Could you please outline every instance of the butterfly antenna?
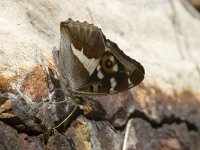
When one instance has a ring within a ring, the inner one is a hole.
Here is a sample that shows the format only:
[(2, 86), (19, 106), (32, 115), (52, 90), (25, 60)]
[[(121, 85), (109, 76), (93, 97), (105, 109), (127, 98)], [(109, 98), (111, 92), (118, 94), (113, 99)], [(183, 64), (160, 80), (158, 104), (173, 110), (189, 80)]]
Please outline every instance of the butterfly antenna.
[(53, 129), (57, 129), (59, 127), (71, 117), (77, 109), (78, 107), (78, 105), (76, 105), (72, 111), (70, 113), (63, 121), (53, 128)]
[(100, 128), (98, 127), (97, 122), (96, 123), (93, 119), (93, 122), (95, 125), (98, 131), (100, 132)]
[(116, 133), (118, 132), (114, 129), (114, 127), (112, 127), (110, 123), (108, 121), (104, 121), (108, 127)]

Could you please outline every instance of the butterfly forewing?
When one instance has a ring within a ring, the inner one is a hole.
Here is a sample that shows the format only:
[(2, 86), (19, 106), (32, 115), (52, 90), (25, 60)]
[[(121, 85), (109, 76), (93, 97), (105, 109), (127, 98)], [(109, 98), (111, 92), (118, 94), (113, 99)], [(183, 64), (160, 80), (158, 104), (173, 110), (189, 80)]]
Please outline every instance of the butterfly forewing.
[(94, 71), (99, 62), (100, 58), (103, 53), (105, 49), (103, 38), (103, 35), (100, 29), (92, 25), (87, 23), (88, 22), (80, 23), (79, 21), (75, 22), (70, 19), (66, 20), (68, 21), (63, 22), (62, 21), (60, 25), (61, 35), (60, 49), (58, 51), (54, 51), (54, 58), (57, 63), (56, 63), (59, 71), (59, 75), (62, 81), (64, 87), (66, 87), (71, 90), (73, 91), (85, 85), (89, 81), (90, 77), (90, 76)]
[(143, 80), (144, 76), (144, 70), (141, 64), (127, 56), (121, 51), (115, 43), (107, 39), (99, 28), (93, 25), (86, 22), (82, 23), (78, 21), (75, 22), (69, 18), (66, 22), (61, 22), (60, 26), (61, 32), (61, 38), (60, 49), (56, 53), (55, 60), (59, 69), (59, 74), (62, 83), (65, 90), (69, 90), (75, 95), (101, 95), (112, 94), (120, 92), (128, 89), (139, 84)]

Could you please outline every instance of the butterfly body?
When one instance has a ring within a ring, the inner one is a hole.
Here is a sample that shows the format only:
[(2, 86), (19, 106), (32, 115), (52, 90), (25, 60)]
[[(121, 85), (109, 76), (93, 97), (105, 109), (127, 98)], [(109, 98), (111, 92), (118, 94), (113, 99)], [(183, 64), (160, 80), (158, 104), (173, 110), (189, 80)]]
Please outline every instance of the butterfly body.
[(137, 85), (143, 80), (145, 74), (144, 69), (140, 63), (124, 54), (118, 47), (115, 43), (106, 38), (102, 32), (99, 28), (93, 25), (86, 22), (73, 21), (72, 19), (68, 19), (67, 21), (61, 22), (60, 26), (61, 34), (61, 39), (60, 46), (59, 50), (54, 50), (54, 58), (57, 66), (60, 79), (65, 92), (76, 96), (89, 95), (105, 95), (117, 93), (121, 92)]

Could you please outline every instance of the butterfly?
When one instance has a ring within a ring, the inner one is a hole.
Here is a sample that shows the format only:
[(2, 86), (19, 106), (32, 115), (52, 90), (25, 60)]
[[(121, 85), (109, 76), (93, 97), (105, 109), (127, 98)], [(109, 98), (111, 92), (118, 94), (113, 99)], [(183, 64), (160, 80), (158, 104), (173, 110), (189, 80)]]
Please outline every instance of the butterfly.
[(124, 54), (122, 50), (120, 50), (117, 44), (106, 38), (101, 29), (95, 26), (84, 21), (85, 22), (73, 21), (70, 17), (68, 20), (60, 23), (60, 29), (61, 37), (60, 46), (59, 50), (55, 49), (53, 51), (53, 55), (56, 65), (58, 69), (58, 74), (64, 91), (67, 95), (80, 96), (89, 96), (106, 95), (118, 93), (129, 89), (139, 84), (144, 78), (145, 72), (143, 67), (140, 63)]

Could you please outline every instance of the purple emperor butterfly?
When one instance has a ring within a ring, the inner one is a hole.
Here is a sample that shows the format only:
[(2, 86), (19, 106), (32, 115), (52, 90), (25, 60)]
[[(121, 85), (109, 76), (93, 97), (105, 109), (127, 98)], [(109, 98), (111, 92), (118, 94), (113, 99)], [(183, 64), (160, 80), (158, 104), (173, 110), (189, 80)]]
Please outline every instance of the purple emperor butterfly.
[(117, 93), (124, 91), (133, 87), (139, 84), (143, 80), (145, 72), (143, 67), (140, 63), (124, 54), (118, 47), (116, 44), (105, 37), (100, 28), (86, 22), (73, 21), (71, 18), (66, 21), (60, 23), (61, 41), (59, 50), (54, 50), (53, 52), (55, 61), (58, 69), (59, 75), (60, 80), (66, 94), (71, 95), (77, 96), (92, 95), (105, 95)]

